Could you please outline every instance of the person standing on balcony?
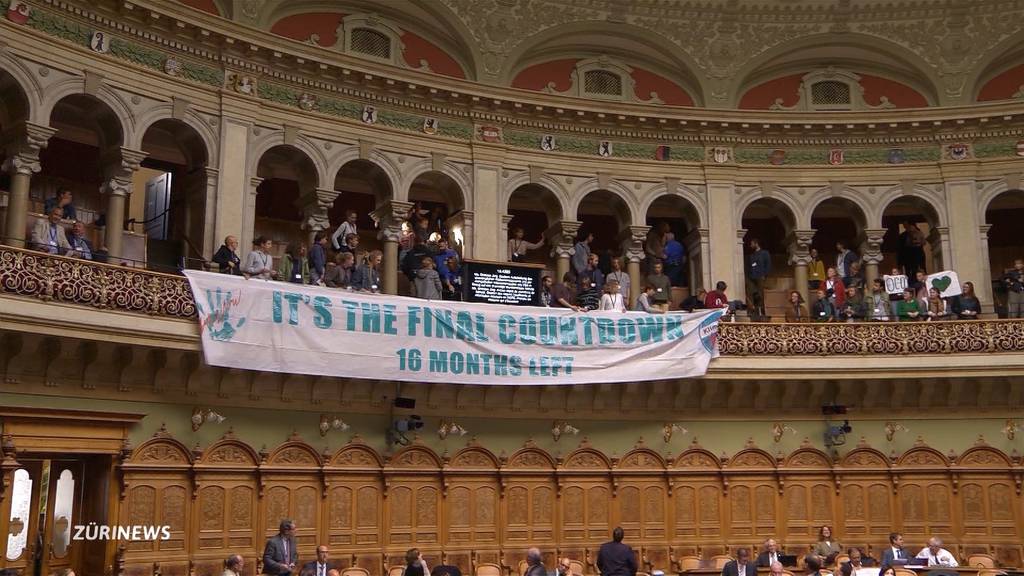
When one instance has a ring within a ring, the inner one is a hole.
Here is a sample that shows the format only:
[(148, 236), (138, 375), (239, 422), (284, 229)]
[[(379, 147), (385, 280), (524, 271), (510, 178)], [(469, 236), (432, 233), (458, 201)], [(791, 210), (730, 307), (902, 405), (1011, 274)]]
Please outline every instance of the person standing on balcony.
[(803, 299), (799, 291), (793, 290), (790, 294), (789, 304), (786, 309), (785, 318), (787, 323), (808, 322), (808, 312)]
[(292, 242), (287, 245), (285, 256), (281, 259), (278, 270), (277, 277), (291, 283), (304, 284), (309, 284), (309, 263), (307, 258), (305, 245), (296, 242)]
[(346, 211), (346, 220), (339, 226), (331, 237), (332, 246), (336, 251), (341, 250), (342, 246), (349, 234), (356, 234), (358, 237), (357, 221), (358, 217), (356, 211), (350, 209)]
[(224, 240), (224, 244), (219, 248), (212, 258), (212, 262), (218, 265), (220, 272), (231, 275), (242, 275), (240, 258), (237, 253), (238, 243), (237, 239), (233, 236), (227, 236)]
[(309, 257), (309, 266), (311, 283), (322, 285), (325, 274), (325, 270), (327, 262), (327, 254), (326, 250), (327, 238), (323, 231), (318, 231), (314, 236), (314, 243), (310, 250)]
[(630, 302), (631, 290), (631, 281), (629, 275), (622, 270), (622, 258), (616, 257), (611, 259), (610, 263), (611, 269), (606, 278), (606, 282), (616, 281), (619, 286), (619, 291), (626, 303)]
[(960, 320), (970, 320), (977, 319), (981, 311), (981, 304), (975, 292), (974, 287), (972, 282), (964, 282), (962, 285), (962, 293), (953, 299), (953, 312)]
[(668, 277), (663, 272), (663, 264), (657, 261), (654, 266), (651, 274), (647, 276), (646, 281), (647, 284), (654, 286), (655, 290), (652, 300), (653, 306), (657, 307), (663, 312), (668, 312), (671, 293), (671, 285)]
[(61, 224), (63, 209), (59, 206), (55, 205), (48, 211), (46, 220), (40, 220), (36, 222), (31, 235), (32, 246), (36, 249), (54, 255), (63, 254), (73, 249), (67, 239), (65, 231)]
[(811, 248), (809, 252), (811, 260), (808, 266), (808, 288), (812, 290), (817, 290), (825, 279), (825, 270), (824, 265), (816, 248)]
[(836, 262), (836, 270), (838, 274), (843, 280), (844, 286), (850, 284), (850, 279), (853, 271), (851, 269), (854, 262), (858, 259), (857, 254), (846, 248), (844, 241), (837, 241), (836, 246), (837, 253)]
[(577, 277), (584, 273), (588, 265), (591, 252), (591, 244), (595, 238), (592, 232), (581, 232), (577, 243), (575, 244), (571, 262), (573, 271)]
[(843, 310), (846, 297), (846, 287), (836, 268), (829, 267), (827, 273), (827, 277), (823, 287), (824, 294), (830, 301), (835, 310)]
[(903, 269), (903, 273), (909, 278), (913, 278), (914, 274), (919, 270), (923, 270), (925, 265), (925, 255), (924, 250), (925, 236), (916, 223), (908, 220), (904, 224), (904, 231), (900, 234), (899, 239), (898, 264)]
[(524, 261), (528, 251), (542, 247), (544, 244), (544, 239), (542, 235), (536, 243), (529, 242), (524, 239), (524, 230), (520, 227), (513, 228), (513, 237), (508, 240), (508, 258), (510, 262), (520, 262)]
[(77, 219), (77, 214), (76, 209), (73, 203), (73, 195), (71, 191), (67, 189), (59, 189), (53, 197), (48, 198), (44, 204), (44, 213), (48, 215), (51, 213), (52, 209), (56, 207), (61, 209), (61, 219), (68, 220), (73, 220)]
[(686, 260), (685, 250), (681, 243), (676, 240), (673, 232), (670, 231), (665, 234), (665, 246), (664, 250), (665, 258), (665, 273), (669, 278), (672, 286), (683, 286), (682, 279), (683, 265)]
[(914, 292), (909, 288), (903, 292), (904, 297), (903, 301), (899, 302), (897, 306), (897, 314), (899, 321), (915, 321), (920, 319), (922, 312), (920, 302), (914, 296)]
[(272, 246), (272, 240), (259, 235), (253, 242), (254, 249), (248, 255), (244, 271), (249, 277), (260, 278), (260, 279), (269, 280), (276, 278), (278, 273), (273, 268), (272, 256), (269, 254)]
[(765, 316), (764, 301), (764, 291), (766, 279), (771, 271), (771, 257), (769, 252), (762, 248), (758, 239), (752, 238), (749, 242), (751, 253), (747, 259), (747, 289), (752, 307), (751, 316), (752, 321), (761, 321)]
[(877, 277), (873, 282), (872, 290), (868, 304), (868, 309), (870, 319), (874, 321), (888, 321), (890, 308), (889, 297), (885, 290), (884, 281)]
[(1003, 276), (1003, 280), (1008, 292), (1007, 318), (1019, 318), (1024, 317), (1024, 259), (1018, 258), (1014, 260), (1014, 267)]
[(816, 294), (818, 299), (812, 304), (811, 315), (811, 320), (815, 322), (832, 322), (836, 321), (836, 309), (832, 302), (826, 295), (824, 288), (819, 288)]

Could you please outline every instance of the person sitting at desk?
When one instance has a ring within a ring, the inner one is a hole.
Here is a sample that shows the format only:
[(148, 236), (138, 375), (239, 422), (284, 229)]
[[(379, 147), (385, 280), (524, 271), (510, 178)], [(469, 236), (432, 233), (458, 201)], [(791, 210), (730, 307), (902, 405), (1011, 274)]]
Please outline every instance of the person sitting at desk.
[(780, 562), (775, 562), (770, 565), (769, 572), (770, 576), (785, 576), (785, 569)]
[(921, 559), (928, 558), (928, 566), (958, 567), (958, 563), (954, 556), (947, 550), (942, 548), (942, 541), (936, 537), (931, 537), (928, 541), (928, 546), (920, 551), (915, 557)]
[(750, 551), (746, 548), (739, 548), (736, 552), (736, 559), (726, 563), (722, 569), (721, 576), (756, 576), (756, 567), (750, 563)]
[(770, 567), (773, 562), (781, 562), (782, 552), (780, 551), (776, 540), (770, 538), (765, 541), (765, 550), (756, 558), (756, 567)]
[(821, 576), (821, 568), (822, 566), (818, 556), (813, 554), (805, 556), (804, 561), (807, 573), (807, 576)]
[(906, 560), (909, 558), (903, 547), (903, 534), (894, 532), (889, 534), (890, 547), (883, 550), (881, 562), (883, 566), (891, 566), (895, 564), (895, 560)]
[(863, 576), (867, 574), (866, 572), (862, 573), (861, 570), (870, 570), (871, 574), (875, 574), (875, 569), (867, 567), (863, 559), (862, 554), (859, 548), (851, 548), (846, 551), (849, 557), (849, 561), (842, 563), (839, 568), (840, 576)]
[(818, 541), (813, 545), (813, 553), (824, 559), (825, 564), (830, 565), (834, 561), (836, 556), (842, 551), (841, 545), (833, 538), (831, 526), (824, 525), (820, 528)]

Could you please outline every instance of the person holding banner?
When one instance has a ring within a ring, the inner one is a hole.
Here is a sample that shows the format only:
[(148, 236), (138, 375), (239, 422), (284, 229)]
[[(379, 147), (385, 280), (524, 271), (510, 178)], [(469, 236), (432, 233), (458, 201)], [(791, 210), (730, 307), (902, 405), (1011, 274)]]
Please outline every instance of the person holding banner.
[(563, 276), (562, 282), (553, 286), (551, 290), (551, 294), (552, 306), (568, 308), (578, 312), (582, 309), (575, 304), (575, 292), (574, 277), (572, 272), (566, 272)]
[(898, 320), (898, 305), (903, 299), (903, 292), (908, 286), (908, 277), (902, 273), (900, 268), (896, 267), (891, 270), (891, 275), (884, 276), (884, 280), (886, 285), (886, 290), (889, 295), (890, 304), (891, 318), (894, 321)]

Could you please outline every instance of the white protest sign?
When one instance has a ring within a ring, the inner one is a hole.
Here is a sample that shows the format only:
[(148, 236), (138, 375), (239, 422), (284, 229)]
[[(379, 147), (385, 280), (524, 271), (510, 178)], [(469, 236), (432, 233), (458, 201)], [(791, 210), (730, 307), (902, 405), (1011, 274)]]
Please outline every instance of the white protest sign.
[(883, 278), (886, 290), (888, 294), (902, 294), (906, 289), (909, 281), (905, 275), (884, 275)]
[(945, 298), (960, 295), (962, 291), (956, 272), (947, 270), (926, 276), (926, 285), (929, 289), (934, 288), (939, 291), (940, 297)]

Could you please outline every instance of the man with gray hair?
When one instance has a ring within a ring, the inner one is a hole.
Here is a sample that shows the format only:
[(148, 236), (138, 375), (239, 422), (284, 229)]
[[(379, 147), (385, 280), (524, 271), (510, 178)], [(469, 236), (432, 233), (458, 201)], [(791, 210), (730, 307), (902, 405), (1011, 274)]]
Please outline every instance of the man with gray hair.
[(224, 564), (224, 570), (221, 576), (241, 576), (242, 569), (244, 568), (244, 558), (238, 554), (232, 554), (225, 559)]
[(543, 564), (543, 560), (541, 552), (538, 548), (534, 547), (527, 550), (527, 562), (528, 566), (523, 576), (547, 576), (547, 571)]
[(928, 542), (928, 546), (920, 551), (915, 558), (928, 559), (928, 566), (957, 567), (958, 563), (954, 556), (947, 550), (942, 548), (942, 541), (936, 537), (931, 537)]
[(265, 548), (263, 559), (263, 573), (280, 576), (291, 576), (295, 569), (298, 557), (294, 536), (296, 527), (294, 522), (288, 519), (280, 521), (279, 534), (268, 539)]

